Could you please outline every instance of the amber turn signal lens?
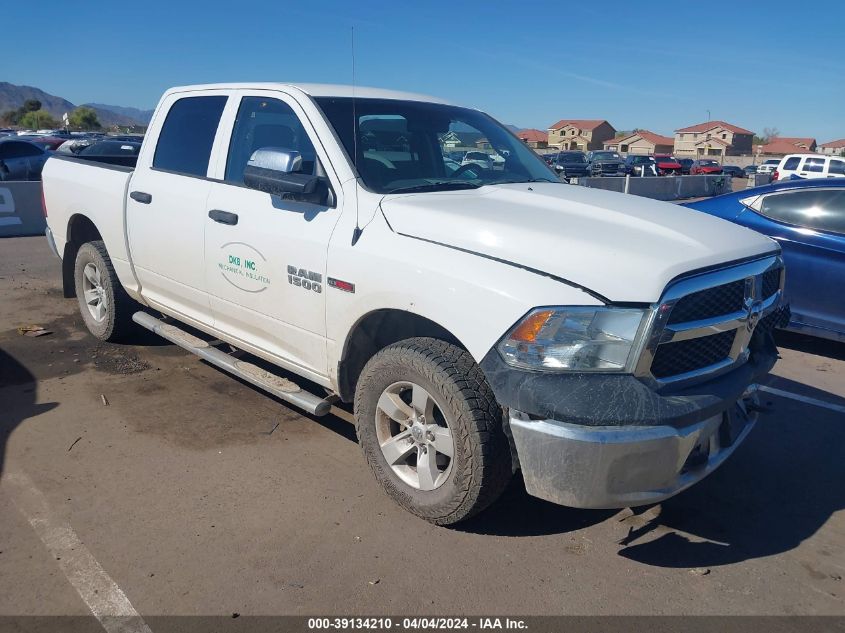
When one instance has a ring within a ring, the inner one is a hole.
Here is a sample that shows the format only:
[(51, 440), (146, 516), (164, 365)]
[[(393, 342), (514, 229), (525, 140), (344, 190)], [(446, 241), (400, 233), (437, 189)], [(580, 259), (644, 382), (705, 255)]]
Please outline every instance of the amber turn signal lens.
[(534, 342), (543, 327), (554, 313), (554, 310), (543, 310), (535, 313), (526, 318), (511, 334), (509, 338), (513, 340), (524, 342)]

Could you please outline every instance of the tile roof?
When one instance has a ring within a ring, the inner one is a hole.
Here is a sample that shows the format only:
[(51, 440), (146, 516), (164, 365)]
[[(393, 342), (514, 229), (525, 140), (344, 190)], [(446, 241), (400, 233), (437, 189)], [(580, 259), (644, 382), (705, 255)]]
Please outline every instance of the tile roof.
[(778, 137), (773, 139), (768, 143), (760, 147), (762, 153), (771, 154), (806, 153), (812, 151), (815, 140), (811, 138), (792, 138)]
[(641, 130), (626, 136), (609, 140), (604, 142), (606, 144), (618, 144), (634, 137), (638, 136), (655, 145), (665, 145), (674, 146), (674, 138), (657, 134), (647, 130)]
[(840, 139), (820, 144), (821, 147), (836, 148), (845, 147), (845, 139)]
[(566, 126), (571, 125), (580, 129), (591, 130), (608, 121), (602, 120), (561, 120), (550, 126), (549, 129), (557, 130)]
[(517, 137), (526, 142), (548, 142), (548, 133), (537, 129), (526, 129), (515, 132)]
[(677, 133), (694, 132), (705, 132), (716, 127), (721, 127), (730, 131), (736, 134), (753, 134), (753, 132), (737, 126), (727, 123), (723, 121), (715, 120), (675, 130)]

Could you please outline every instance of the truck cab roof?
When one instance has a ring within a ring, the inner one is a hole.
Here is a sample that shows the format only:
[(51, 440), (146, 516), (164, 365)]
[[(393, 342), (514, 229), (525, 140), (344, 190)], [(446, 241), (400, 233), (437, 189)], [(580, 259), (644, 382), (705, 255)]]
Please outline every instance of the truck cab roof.
[(448, 104), (449, 102), (437, 97), (408, 92), (398, 91), (380, 88), (333, 84), (266, 82), (249, 82), (245, 83), (225, 83), (189, 85), (172, 88), (165, 92), (165, 96), (175, 93), (199, 91), (248, 89), (249, 90), (287, 90), (294, 89), (313, 97), (346, 97), (387, 99), (426, 102)]

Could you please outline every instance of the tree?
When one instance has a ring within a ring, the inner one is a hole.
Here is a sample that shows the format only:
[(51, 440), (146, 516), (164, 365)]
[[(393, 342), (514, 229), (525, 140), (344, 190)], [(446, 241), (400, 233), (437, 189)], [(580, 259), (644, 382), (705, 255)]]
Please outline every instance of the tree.
[(18, 123), (21, 127), (30, 129), (49, 128), (53, 128), (58, 126), (58, 122), (47, 111), (40, 109), (40, 110), (27, 112), (19, 118)]
[(69, 125), (71, 127), (83, 130), (99, 130), (102, 126), (98, 120), (96, 112), (90, 107), (81, 106), (73, 110), (69, 116)]
[(39, 100), (35, 99), (26, 99), (21, 109), (23, 115), (27, 112), (34, 112), (38, 111), (42, 109), (42, 104)]
[(779, 130), (775, 127), (766, 127), (763, 131), (763, 135), (762, 139), (765, 143), (769, 143), (775, 138), (779, 136)]

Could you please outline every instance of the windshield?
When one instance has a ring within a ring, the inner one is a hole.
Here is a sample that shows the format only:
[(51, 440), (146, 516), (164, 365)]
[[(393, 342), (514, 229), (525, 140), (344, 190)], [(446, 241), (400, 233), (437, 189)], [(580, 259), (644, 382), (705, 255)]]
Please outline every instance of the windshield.
[(621, 156), (615, 152), (595, 152), (591, 155), (593, 160), (612, 160), (610, 159), (620, 160)]
[(331, 124), (349, 156), (354, 156), (357, 134), (357, 170), (366, 188), (379, 193), (410, 191), (434, 191), (475, 188), (492, 184), (541, 181), (560, 182), (541, 158), (499, 123), (481, 112), (453, 106), (423, 102), (379, 99), (355, 99), (353, 116), (352, 98), (318, 97), (315, 101)]
[(560, 163), (586, 163), (586, 156), (582, 153), (578, 152), (576, 153), (559, 153), (557, 161)]

